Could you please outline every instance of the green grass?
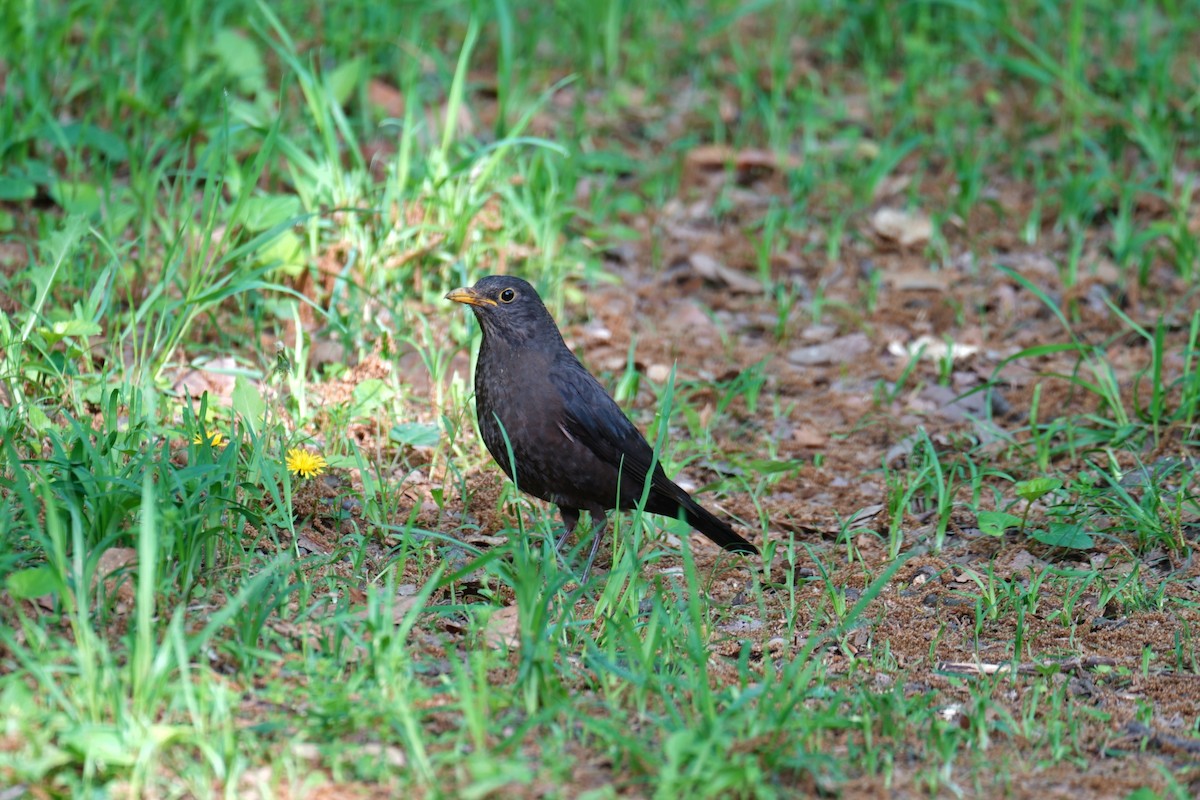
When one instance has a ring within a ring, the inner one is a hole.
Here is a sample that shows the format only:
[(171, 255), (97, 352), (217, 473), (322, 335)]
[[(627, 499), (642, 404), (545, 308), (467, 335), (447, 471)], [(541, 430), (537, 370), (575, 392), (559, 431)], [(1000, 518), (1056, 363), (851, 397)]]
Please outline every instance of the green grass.
[[(1200, 738), (1194, 705), (1161, 705), (1165, 683), (1196, 676), (1196, 451), (1200, 413), (1197, 186), (1200, 163), (1200, 4), (1087, 0), (1073, 3), (586, 2), (282, 3), (177, 0), (145, 11), (96, 0), (5, 4), (0, 41), (0, 783), (41, 796), (303, 796), (323, 785), (420, 796), (659, 797), (1021, 793), (1023, 773), (1082, 776), (1110, 757), (1164, 798), (1190, 796), (1197, 774), (1161, 737)], [(765, 567), (690, 550), (686, 525), (625, 514), (593, 580), (576, 584), (587, 541), (555, 557), (556, 517), (502, 481), (477, 439), (467, 364), (478, 326), (442, 300), (448, 290), (500, 269), (530, 277), (587, 361), (656, 445), (663, 464), (764, 542)], [(897, 330), (983, 346), (976, 362), (881, 355)], [(884, 205), (928, 216), (933, 236), (908, 249), (881, 240), (870, 220)], [(793, 352), (859, 330), (873, 339), (868, 355), (800, 369)], [(695, 278), (692, 253), (717, 255), (755, 288)], [(950, 418), (932, 390), (948, 388), (988, 410)], [(287, 463), (297, 447), (327, 460), (325, 475), (301, 477)], [(895, 282), (916, 272), (944, 280), (945, 291), (908, 291)], [(588, 317), (611, 334), (589, 341)]]

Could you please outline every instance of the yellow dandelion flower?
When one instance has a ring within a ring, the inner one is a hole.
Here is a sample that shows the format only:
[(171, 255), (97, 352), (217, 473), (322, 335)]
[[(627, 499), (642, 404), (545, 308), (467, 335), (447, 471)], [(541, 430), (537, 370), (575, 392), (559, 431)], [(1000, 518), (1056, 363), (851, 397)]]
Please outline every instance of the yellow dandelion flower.
[[(218, 431), (209, 431), (207, 434), (207, 440), (212, 448), (216, 448), (222, 445), (225, 441), (222, 433)], [(193, 444), (199, 445), (205, 441), (205, 436), (198, 432), (192, 438)]]
[(287, 454), (286, 465), (288, 470), (302, 478), (309, 478), (322, 474), (328, 464), (321, 455), (312, 453), (300, 448), (294, 448), (289, 450)]

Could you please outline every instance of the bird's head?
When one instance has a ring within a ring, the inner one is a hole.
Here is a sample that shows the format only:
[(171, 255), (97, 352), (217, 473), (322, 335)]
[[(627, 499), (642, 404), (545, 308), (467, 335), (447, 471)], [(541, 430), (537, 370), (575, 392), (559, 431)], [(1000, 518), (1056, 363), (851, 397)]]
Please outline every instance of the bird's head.
[(556, 324), (532, 285), (516, 276), (492, 275), (480, 279), (473, 287), (456, 289), (446, 295), (447, 299), (470, 306), (482, 328), (485, 338), (496, 337), (510, 344), (517, 344), (533, 339), (561, 340)]

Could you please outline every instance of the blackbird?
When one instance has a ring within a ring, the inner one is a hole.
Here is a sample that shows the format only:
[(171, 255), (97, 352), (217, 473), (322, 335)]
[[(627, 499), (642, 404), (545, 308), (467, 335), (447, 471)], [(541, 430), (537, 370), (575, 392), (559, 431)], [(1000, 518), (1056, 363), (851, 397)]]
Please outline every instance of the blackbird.
[(758, 548), (700, 505), (666, 475), (661, 465), (654, 461), (652, 448), (599, 382), (587, 370), (566, 345), (554, 321), (531, 284), (516, 277), (495, 275), (482, 278), (473, 287), (455, 289), (446, 298), (470, 306), (482, 328), (482, 340), (475, 373), (476, 404), (480, 434), (490, 454), (521, 490), (557, 505), (566, 530), (555, 547), (559, 549), (575, 528), (584, 509), (600, 522), (584, 572), (585, 580), (607, 524), (607, 512), (612, 509), (634, 509), (641, 499), (649, 473), (650, 490), (643, 510), (654, 514), (685, 518), (691, 526), (728, 551), (758, 555)]

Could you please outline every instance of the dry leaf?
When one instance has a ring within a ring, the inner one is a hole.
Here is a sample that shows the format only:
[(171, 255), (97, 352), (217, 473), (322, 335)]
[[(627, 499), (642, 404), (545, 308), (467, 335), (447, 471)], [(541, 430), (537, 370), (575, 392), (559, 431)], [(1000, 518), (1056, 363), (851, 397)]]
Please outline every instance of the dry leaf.
[(780, 157), (772, 151), (760, 149), (735, 149), (727, 145), (716, 144), (700, 145), (688, 152), (685, 157), (685, 168), (705, 170), (722, 169), (731, 164), (736, 170), (752, 170), (775, 171), (782, 169), (796, 169), (800, 164), (799, 158), (789, 155), (781, 161)]
[(689, 263), (698, 275), (707, 280), (727, 286), (731, 291), (749, 294), (761, 294), (765, 289), (760, 281), (724, 264), (712, 256), (702, 252), (693, 252), (689, 257)]
[(870, 221), (877, 235), (886, 240), (894, 242), (903, 247), (912, 247), (928, 242), (933, 232), (932, 222), (928, 216), (918, 211), (907, 211), (886, 207), (877, 210)]
[(671, 366), (664, 364), (651, 364), (646, 371), (646, 375), (648, 379), (657, 384), (663, 384), (669, 379), (671, 371)]
[(936, 271), (924, 269), (914, 269), (895, 272), (885, 272), (883, 277), (884, 282), (901, 291), (946, 291), (951, 288), (956, 276), (952, 272), (944, 270)]
[(847, 521), (847, 527), (851, 528), (856, 526), (860, 526), (878, 517), (887, 508), (882, 504), (874, 504), (862, 508), (853, 514)]
[(871, 351), (871, 341), (865, 334), (858, 332), (841, 337), (825, 343), (795, 349), (788, 353), (787, 359), (794, 364), (805, 366), (811, 366), (848, 363)]
[(0, 266), (8, 276), (14, 274), (29, 264), (28, 250), (25, 245), (16, 242), (0, 241)]
[(189, 368), (181, 371), (172, 384), (173, 391), (181, 396), (185, 389), (194, 397), (200, 397), (205, 391), (210, 394), (210, 403), (218, 400), (223, 401), (221, 405), (228, 405), (231, 398), (235, 382), (234, 372), (240, 367), (233, 357), (226, 356), (214, 359), (199, 368)]
[(962, 567), (961, 572), (954, 577), (954, 581), (957, 583), (973, 583), (978, 584), (983, 580), (979, 573), (968, 568)]
[(115, 547), (106, 549), (101, 555), (94, 576), (94, 581), (104, 579), (105, 593), (110, 596), (115, 595), (119, 604), (131, 604), (134, 599), (134, 578), (136, 574), (137, 552), (135, 548), (120, 548)]
[(912, 358), (921, 352), (921, 357), (928, 361), (942, 361), (948, 356), (955, 361), (967, 358), (979, 352), (980, 348), (976, 346), (946, 341), (927, 335), (922, 335), (915, 340), (907, 344), (897, 341), (888, 342), (888, 352), (895, 356), (905, 358)]
[(373, 78), (367, 85), (367, 102), (389, 116), (404, 116), (404, 96), (401, 91), (377, 78)]
[(488, 645), (496, 649), (512, 650), (517, 648), (520, 643), (519, 628), (519, 615), (517, 605), (502, 607), (491, 614), (488, 620), (484, 635)]
[(820, 448), (826, 446), (828, 442), (828, 437), (825, 432), (811, 425), (801, 425), (794, 430), (792, 436), (794, 443), (798, 446), (804, 448)]

